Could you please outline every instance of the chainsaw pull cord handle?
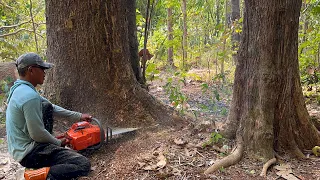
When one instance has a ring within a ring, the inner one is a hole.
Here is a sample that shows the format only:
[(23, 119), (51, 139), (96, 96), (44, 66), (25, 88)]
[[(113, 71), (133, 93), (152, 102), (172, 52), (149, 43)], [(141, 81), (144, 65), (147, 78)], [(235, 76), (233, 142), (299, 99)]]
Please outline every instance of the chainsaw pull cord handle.
[(105, 140), (105, 135), (104, 130), (102, 126), (100, 121), (97, 119), (92, 117), (91, 119), (99, 126), (100, 130), (100, 143), (98, 145), (91, 147), (94, 149), (99, 149), (103, 144)]

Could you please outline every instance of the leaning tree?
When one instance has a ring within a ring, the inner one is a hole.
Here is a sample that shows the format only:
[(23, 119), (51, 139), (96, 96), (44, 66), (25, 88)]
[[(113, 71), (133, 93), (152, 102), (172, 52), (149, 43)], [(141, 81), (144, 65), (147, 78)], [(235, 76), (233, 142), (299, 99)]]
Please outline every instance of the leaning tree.
[(305, 104), (300, 81), (298, 63), (298, 35), (299, 19), (301, 4), (301, 0), (280, 1), (276, 0), (245, 0), (245, 8), (243, 29), (235, 75), (233, 98), (230, 111), (223, 134), (229, 138), (236, 138), (237, 142), (237, 149), (230, 155), (216, 163), (204, 172), (207, 174), (214, 171), (222, 167), (226, 167), (239, 161), (245, 151), (246, 155), (265, 161), (272, 159), (274, 160), (276, 153), (287, 153), (300, 158), (304, 157), (302, 150), (311, 148), (316, 145), (320, 145), (320, 138), (318, 132), (311, 122)]
[[(89, 113), (104, 121), (114, 125), (124, 125), (128, 126), (149, 124), (155, 122), (166, 122), (172, 124), (173, 120), (172, 111), (164, 106), (142, 89), (137, 81), (132, 67), (130, 61), (130, 55), (132, 55), (132, 50), (138, 48), (132, 47), (135, 43), (129, 40), (128, 33), (128, 21), (136, 18), (127, 18), (128, 12), (127, 0), (86, 0), (80, 1), (72, 0), (64, 1), (46, 0), (47, 37), (48, 49), (47, 53), (48, 61), (54, 63), (55, 67), (47, 73), (47, 78), (44, 90), (45, 94), (52, 102), (73, 110)], [(135, 0), (130, 0), (130, 3), (135, 3)]]

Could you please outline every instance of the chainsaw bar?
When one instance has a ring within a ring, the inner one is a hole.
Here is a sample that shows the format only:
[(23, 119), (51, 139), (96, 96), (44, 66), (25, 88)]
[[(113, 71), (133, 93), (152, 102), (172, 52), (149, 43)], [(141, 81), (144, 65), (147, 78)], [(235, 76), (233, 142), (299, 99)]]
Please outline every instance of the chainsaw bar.
[(123, 134), (135, 131), (139, 129), (140, 128), (124, 128), (112, 127), (114, 128), (107, 127), (106, 137), (106, 141), (108, 144), (108, 141), (113, 137), (111, 136)]

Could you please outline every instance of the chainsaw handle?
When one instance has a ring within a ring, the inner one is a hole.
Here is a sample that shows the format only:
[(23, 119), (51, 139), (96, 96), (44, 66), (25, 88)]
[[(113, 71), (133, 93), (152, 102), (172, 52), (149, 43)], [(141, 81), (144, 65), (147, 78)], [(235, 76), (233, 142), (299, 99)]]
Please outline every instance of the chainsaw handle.
[(65, 134), (61, 134), (55, 137), (58, 139), (60, 139), (65, 138)]
[(92, 117), (91, 120), (93, 121), (99, 126), (100, 130), (100, 143), (94, 147), (92, 148), (95, 149), (99, 149), (103, 144), (105, 140), (105, 135), (104, 130), (102, 126), (100, 121), (97, 119)]

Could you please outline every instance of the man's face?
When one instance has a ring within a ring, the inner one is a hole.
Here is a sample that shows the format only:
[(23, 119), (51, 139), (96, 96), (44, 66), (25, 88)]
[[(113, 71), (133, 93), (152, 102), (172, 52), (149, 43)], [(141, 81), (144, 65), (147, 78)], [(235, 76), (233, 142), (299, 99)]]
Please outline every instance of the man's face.
[(32, 65), (28, 68), (32, 68), (28, 70), (31, 72), (31, 77), (34, 84), (34, 85), (43, 84), (45, 76), (45, 68), (42, 67), (37, 65)]

